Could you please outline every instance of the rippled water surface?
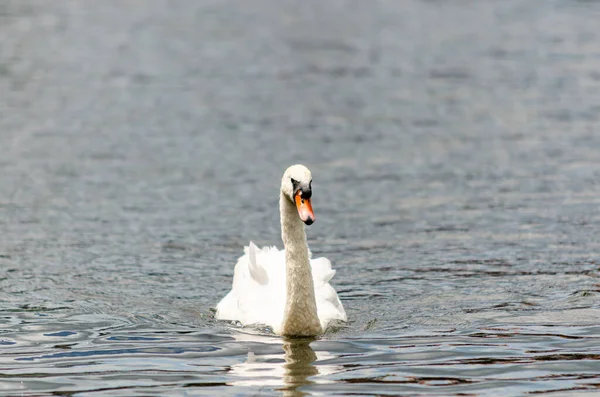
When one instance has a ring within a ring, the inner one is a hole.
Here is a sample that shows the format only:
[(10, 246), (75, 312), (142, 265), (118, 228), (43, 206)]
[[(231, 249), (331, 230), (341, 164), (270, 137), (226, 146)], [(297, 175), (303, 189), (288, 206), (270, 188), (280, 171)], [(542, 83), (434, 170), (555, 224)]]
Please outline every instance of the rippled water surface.
[[(600, 40), (600, 3), (588, 1), (266, 1), (60, 1), (7, 0), (0, 5), (0, 394), (17, 396), (64, 395), (520, 395), (553, 392), (558, 395), (600, 391)], [(230, 286), (234, 264), (247, 241), (280, 246), (277, 202), (280, 176), (287, 166), (301, 161), (313, 170), (313, 204), (318, 220), (308, 231), (312, 253), (330, 258), (337, 272), (333, 282), (349, 315), (349, 323), (315, 340), (283, 340), (260, 329), (244, 329), (214, 320), (212, 309)]]

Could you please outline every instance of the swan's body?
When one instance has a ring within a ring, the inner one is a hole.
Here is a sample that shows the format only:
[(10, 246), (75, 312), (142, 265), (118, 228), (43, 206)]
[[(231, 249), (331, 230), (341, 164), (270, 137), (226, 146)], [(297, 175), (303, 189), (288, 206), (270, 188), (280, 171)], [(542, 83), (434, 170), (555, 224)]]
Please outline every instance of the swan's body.
[(252, 242), (245, 250), (245, 255), (240, 258), (235, 266), (232, 290), (221, 301), (217, 306), (216, 318), (226, 320), (238, 321), (244, 325), (263, 324), (270, 326), (276, 334), (289, 336), (313, 336), (323, 333), (332, 320), (347, 321), (345, 311), (335, 291), (329, 282), (335, 273), (331, 268), (331, 262), (325, 258), (312, 259), (307, 245), (304, 223), (311, 225), (315, 219), (310, 202), (312, 177), (309, 170), (299, 164), (287, 169), (283, 176), (280, 199), (281, 227), (285, 250), (280, 251), (273, 247), (257, 248)]

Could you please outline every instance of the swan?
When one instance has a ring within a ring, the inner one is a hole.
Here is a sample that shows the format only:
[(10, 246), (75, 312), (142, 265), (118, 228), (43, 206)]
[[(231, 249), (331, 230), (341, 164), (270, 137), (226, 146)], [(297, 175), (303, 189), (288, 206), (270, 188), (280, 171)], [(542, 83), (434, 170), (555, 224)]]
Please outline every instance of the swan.
[(334, 288), (328, 283), (335, 273), (329, 260), (323, 257), (312, 259), (306, 240), (305, 225), (311, 225), (316, 219), (311, 205), (312, 187), (312, 176), (307, 167), (298, 164), (289, 167), (282, 177), (279, 202), (282, 240), (284, 244), (284, 251), (273, 247), (258, 248), (251, 242), (235, 265), (232, 290), (217, 304), (215, 318), (222, 320), (239, 321), (243, 326), (264, 324), (270, 326), (275, 334), (286, 336), (315, 336), (323, 333), (331, 322), (335, 320), (347, 321), (346, 314)]

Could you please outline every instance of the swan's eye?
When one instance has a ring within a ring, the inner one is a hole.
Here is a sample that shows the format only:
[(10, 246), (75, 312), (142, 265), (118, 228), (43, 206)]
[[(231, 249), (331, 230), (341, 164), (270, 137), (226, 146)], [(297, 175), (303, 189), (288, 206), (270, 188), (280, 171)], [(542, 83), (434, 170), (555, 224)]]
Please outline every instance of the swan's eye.
[(300, 182), (292, 178), (290, 178), (291, 180), (291, 182), (295, 191), (297, 187), (298, 187), (299, 183)]

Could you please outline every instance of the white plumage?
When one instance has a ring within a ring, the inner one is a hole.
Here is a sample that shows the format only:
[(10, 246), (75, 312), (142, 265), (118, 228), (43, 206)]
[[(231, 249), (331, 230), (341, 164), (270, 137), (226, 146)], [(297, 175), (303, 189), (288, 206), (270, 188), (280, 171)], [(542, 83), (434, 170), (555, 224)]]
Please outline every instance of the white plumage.
[[(244, 325), (262, 324), (270, 326), (275, 333), (279, 334), (283, 319), (287, 293), (286, 282), (285, 250), (278, 250), (275, 246), (258, 248), (251, 241), (249, 246), (244, 247), (245, 255), (239, 258), (235, 267), (232, 289), (221, 301), (217, 306), (217, 319), (238, 321)], [(310, 258), (317, 308), (317, 313), (322, 329), (326, 330), (332, 320), (347, 321), (346, 313), (334, 289), (328, 282), (336, 273), (331, 267), (331, 262), (326, 258), (320, 257), (315, 259)]]
[(280, 197), (280, 206), (282, 237), (285, 249), (280, 251), (273, 247), (258, 248), (252, 242), (244, 249), (245, 253), (238, 261), (235, 267), (232, 289), (217, 305), (216, 319), (238, 321), (244, 325), (269, 325), (275, 333), (288, 336), (313, 336), (325, 332), (330, 323), (335, 320), (347, 321), (346, 313), (335, 291), (329, 282), (335, 273), (329, 260), (323, 257), (312, 259), (306, 242), (305, 225), (311, 225), (316, 219), (311, 205), (312, 187), (312, 176), (309, 170), (301, 165), (295, 165), (288, 168), (282, 178)]

